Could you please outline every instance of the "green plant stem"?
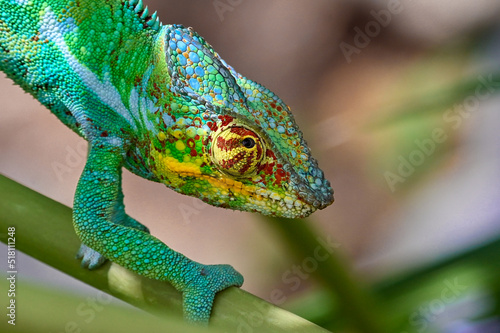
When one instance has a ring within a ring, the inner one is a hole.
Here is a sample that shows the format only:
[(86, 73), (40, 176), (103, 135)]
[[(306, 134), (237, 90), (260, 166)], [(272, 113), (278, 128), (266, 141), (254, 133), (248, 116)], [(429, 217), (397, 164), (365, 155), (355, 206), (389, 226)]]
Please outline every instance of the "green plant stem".
[[(15, 326), (7, 322), (13, 318), (5, 316), (0, 322), (0, 332), (30, 333), (35, 332), (51, 332), (55, 333), (68, 332), (76, 333), (81, 332), (111, 332), (130, 333), (143, 332), (147, 326), (147, 332), (171, 332), (194, 333), (221, 332), (216, 329), (208, 329), (191, 325), (189, 326), (178, 317), (168, 316), (164, 313), (160, 316), (155, 316), (133, 308), (111, 303), (112, 297), (99, 291), (75, 294), (55, 288), (50, 288), (19, 278), (16, 282), (16, 296), (10, 299), (15, 299)], [(10, 289), (9, 282), (5, 279), (0, 279), (0, 289), (6, 291)]]
[[(433, 301), (442, 299), (444, 290), (448, 290), (449, 286), (459, 284), (453, 289), (455, 297), (467, 297), (468, 292), (474, 294), (474, 290), (488, 291), (490, 295), (500, 288), (500, 272), (499, 268), (500, 250), (500, 234), (494, 238), (445, 257), (433, 260), (420, 266), (408, 268), (398, 273), (392, 273), (373, 285), (372, 290), (384, 304), (385, 313), (390, 313), (387, 319), (395, 329), (390, 332), (414, 332), (418, 331), (419, 326), (409, 320), (419, 307), (428, 305)], [(320, 290), (311, 292), (286, 304), (287, 309), (327, 326), (332, 317), (331, 310), (340, 307), (339, 301), (330, 299)]]
[[(16, 229), (16, 249), (21, 251), (63, 272), (96, 288), (152, 313), (175, 313), (179, 315), (182, 311), (181, 294), (167, 283), (141, 277), (113, 264), (107, 263), (101, 268), (94, 271), (83, 269), (75, 258), (75, 254), (81, 244), (72, 228), (72, 214), (71, 209), (63, 205), (0, 175), (0, 241), (7, 243), (7, 228), (13, 225)], [(284, 310), (240, 289), (232, 287), (218, 294), (214, 304), (211, 323), (216, 327), (223, 327), (222, 331), (238, 332), (325, 332), (327, 331), (304, 319)]]
[(378, 314), (380, 307), (368, 292), (347, 268), (347, 264), (342, 259), (337, 250), (332, 251), (333, 246), (329, 248), (325, 246), (329, 241), (329, 237), (321, 236), (312, 229), (310, 220), (301, 220), (297, 219), (293, 220), (281, 218), (270, 218), (266, 217), (265, 220), (278, 230), (288, 244), (290, 249), (295, 253), (296, 257), (303, 260), (309, 257), (314, 258), (316, 253), (318, 253), (318, 247), (323, 247), (322, 253), (331, 253), (327, 258), (316, 259), (317, 263), (317, 269), (310, 273), (315, 275), (332, 294), (338, 298), (339, 308), (342, 310), (345, 317), (350, 319), (351, 326), (360, 332), (367, 333), (386, 333), (390, 331), (384, 327), (385, 321), (379, 319), (384, 318)]

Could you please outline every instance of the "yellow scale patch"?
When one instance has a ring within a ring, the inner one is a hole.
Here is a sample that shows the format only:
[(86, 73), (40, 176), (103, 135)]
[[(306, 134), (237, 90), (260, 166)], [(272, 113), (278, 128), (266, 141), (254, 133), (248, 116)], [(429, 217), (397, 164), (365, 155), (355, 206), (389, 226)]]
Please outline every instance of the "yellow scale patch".
[[(225, 177), (223, 174), (221, 178), (215, 178), (208, 175), (202, 174), (200, 166), (202, 163), (202, 159), (195, 159), (196, 163), (188, 162), (180, 162), (173, 157), (161, 154), (155, 150), (152, 151), (152, 156), (156, 162), (156, 168), (159, 173), (165, 176), (173, 187), (179, 188), (187, 182), (180, 177), (195, 177), (201, 180), (205, 180), (215, 189), (219, 191), (228, 191), (230, 188), (233, 193), (237, 193), (245, 196), (249, 196), (257, 190), (257, 187), (246, 185), (239, 181)], [(258, 194), (257, 199), (261, 200), (263, 198)]]

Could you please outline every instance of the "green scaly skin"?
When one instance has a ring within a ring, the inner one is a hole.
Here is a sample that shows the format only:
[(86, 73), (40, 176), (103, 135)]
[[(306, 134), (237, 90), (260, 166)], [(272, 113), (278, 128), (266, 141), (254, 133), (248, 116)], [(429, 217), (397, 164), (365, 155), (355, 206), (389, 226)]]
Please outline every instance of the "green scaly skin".
[(89, 142), (89, 155), (75, 194), (73, 218), (75, 229), (83, 243), (78, 255), (83, 265), (91, 269), (96, 268), (108, 259), (144, 276), (169, 282), (183, 293), (185, 318), (192, 321), (208, 323), (214, 297), (217, 292), (231, 286), (241, 286), (244, 278), (229, 265), (201, 265), (174, 251), (150, 234), (147, 228), (124, 213), (121, 173), (122, 166), (143, 178), (162, 183), (180, 193), (197, 197), (214, 206), (291, 218), (304, 217), (333, 203), (333, 191), (312, 157), (287, 106), (269, 90), (243, 77), (226, 64), (205, 40), (193, 31), (178, 25), (162, 25), (155, 14), (151, 15), (141, 0), (0, 0), (0, 69), (48, 108), (66, 125)]

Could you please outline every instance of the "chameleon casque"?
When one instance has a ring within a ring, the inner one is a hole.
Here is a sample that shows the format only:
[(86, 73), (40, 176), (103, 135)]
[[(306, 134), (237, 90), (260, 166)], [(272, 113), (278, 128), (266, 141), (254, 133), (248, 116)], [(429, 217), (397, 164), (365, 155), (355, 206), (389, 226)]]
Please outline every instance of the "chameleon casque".
[(333, 191), (310, 152), (287, 106), (271, 91), (239, 74), (226, 64), (206, 41), (189, 27), (161, 24), (156, 13), (150, 15), (141, 0), (0, 0), (0, 68), (10, 78), (52, 111), (63, 123), (89, 142), (89, 151), (87, 161), (78, 183), (73, 206), (74, 227), (83, 244), (78, 254), (83, 266), (92, 269), (97, 268), (107, 259), (149, 278), (167, 281), (183, 293), (184, 315), (190, 321), (208, 322), (215, 293), (230, 286), (241, 286), (244, 278), (229, 265), (202, 265), (174, 251), (149, 233), (148, 229), (125, 213), (121, 185), (121, 171), (122, 167), (143, 178), (161, 183), (180, 193), (196, 197), (214, 206), (291, 218), (304, 217), (333, 203)]

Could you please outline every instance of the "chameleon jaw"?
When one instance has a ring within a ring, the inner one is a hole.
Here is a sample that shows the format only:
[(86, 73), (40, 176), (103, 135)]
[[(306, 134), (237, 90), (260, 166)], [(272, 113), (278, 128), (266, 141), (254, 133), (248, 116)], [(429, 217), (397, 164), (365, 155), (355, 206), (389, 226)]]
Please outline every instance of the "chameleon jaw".
[[(321, 201), (311, 188), (303, 183), (296, 184), (297, 176), (292, 176), (288, 188), (283, 191), (277, 191), (256, 185), (245, 183), (222, 173), (218, 176), (203, 174), (200, 167), (192, 163), (180, 162), (169, 156), (153, 150), (152, 155), (155, 165), (155, 169), (158, 177), (164, 184), (181, 193), (193, 195), (192, 189), (196, 188), (197, 196), (201, 198), (208, 203), (217, 206), (222, 206), (239, 210), (260, 212), (265, 215), (293, 218), (300, 218), (308, 216), (316, 210), (327, 206), (330, 202)], [(239, 201), (238, 205), (231, 204)]]
[(270, 191), (263, 189), (258, 189), (256, 192), (256, 197), (251, 197), (249, 201), (259, 207), (257, 211), (265, 215), (289, 218), (301, 218), (306, 217), (316, 210), (313, 206), (298, 198), (287, 195), (282, 196), (276, 192)]
[(281, 193), (254, 185), (246, 185), (239, 181), (228, 177), (222, 177), (220, 178), (206, 175), (202, 177), (210, 182), (213, 188), (221, 189), (226, 191), (226, 200), (221, 200), (219, 204), (223, 205), (228, 201), (234, 201), (244, 197), (244, 204), (236, 206), (235, 209), (241, 210), (258, 212), (265, 215), (292, 218), (300, 218), (308, 216), (317, 209), (307, 202), (292, 194)]

